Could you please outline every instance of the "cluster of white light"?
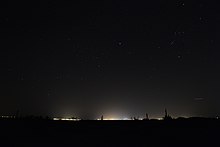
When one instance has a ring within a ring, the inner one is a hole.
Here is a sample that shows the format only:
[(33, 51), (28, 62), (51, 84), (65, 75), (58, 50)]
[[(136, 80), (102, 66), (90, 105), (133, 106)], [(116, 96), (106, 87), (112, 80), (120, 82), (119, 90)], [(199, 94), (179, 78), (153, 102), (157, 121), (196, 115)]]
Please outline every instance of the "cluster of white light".
[(163, 118), (157, 118), (157, 120), (163, 120)]
[(0, 116), (2, 118), (15, 118), (15, 116)]
[(105, 118), (102, 120), (119, 120), (121, 119), (115, 118)]
[(53, 120), (57, 120), (68, 121), (80, 121), (80, 119), (76, 118), (53, 118)]
[(121, 120), (132, 120), (126, 117)]
[[(103, 120), (130, 120), (132, 119), (126, 118), (104, 118)], [(98, 119), (95, 120), (101, 120), (99, 117)]]

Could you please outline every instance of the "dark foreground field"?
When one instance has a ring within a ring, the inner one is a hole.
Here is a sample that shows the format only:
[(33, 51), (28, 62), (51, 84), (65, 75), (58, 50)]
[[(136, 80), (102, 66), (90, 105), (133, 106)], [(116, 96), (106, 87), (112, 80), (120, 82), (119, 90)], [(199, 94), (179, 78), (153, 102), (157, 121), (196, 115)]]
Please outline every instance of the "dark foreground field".
[(141, 147), (148, 146), (176, 146), (174, 147), (183, 146), (219, 146), (220, 138), (220, 121), (216, 120), (183, 120), (161, 121), (89, 121), (69, 122), (61, 121), (39, 120), (0, 120), (0, 146), (5, 147), (29, 146), (30, 147), (34, 146), (38, 147), (43, 146), (78, 146), (76, 147), (85, 146), (104, 146), (102, 147), (110, 146), (114, 147), (127, 146)]

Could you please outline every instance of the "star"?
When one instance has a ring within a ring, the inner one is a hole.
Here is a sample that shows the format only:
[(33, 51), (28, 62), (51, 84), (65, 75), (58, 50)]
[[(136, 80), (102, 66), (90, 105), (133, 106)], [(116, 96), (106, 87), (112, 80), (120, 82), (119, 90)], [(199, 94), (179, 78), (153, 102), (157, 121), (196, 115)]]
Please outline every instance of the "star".
[(180, 55), (179, 55), (176, 57), (180, 60), (182, 60), (182, 56)]
[(118, 42), (118, 45), (121, 46), (122, 44), (122, 42)]

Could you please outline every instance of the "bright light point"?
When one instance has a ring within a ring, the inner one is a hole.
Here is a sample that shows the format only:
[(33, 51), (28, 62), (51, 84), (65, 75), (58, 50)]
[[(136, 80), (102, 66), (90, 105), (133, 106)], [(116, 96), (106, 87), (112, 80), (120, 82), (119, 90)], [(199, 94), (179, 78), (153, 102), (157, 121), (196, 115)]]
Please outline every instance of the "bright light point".
[(163, 118), (157, 118), (157, 120), (163, 120)]
[(60, 120), (60, 118), (53, 118), (53, 120)]

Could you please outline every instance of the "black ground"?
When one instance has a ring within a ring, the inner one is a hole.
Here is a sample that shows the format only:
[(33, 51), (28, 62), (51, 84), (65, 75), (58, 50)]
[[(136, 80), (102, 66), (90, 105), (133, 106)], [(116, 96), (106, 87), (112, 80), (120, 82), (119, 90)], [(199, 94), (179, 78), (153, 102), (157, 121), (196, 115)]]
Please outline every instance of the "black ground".
[(29, 147), (36, 146), (84, 146), (132, 146), (136, 147), (153, 146), (198, 146), (211, 146), (218, 145), (220, 128), (220, 121), (211, 119), (197, 120), (190, 120), (155, 121), (87, 121), (71, 122), (63, 121), (41, 120), (1, 120), (0, 123), (1, 136), (0, 143), (2, 147), (9, 146), (31, 146)]

